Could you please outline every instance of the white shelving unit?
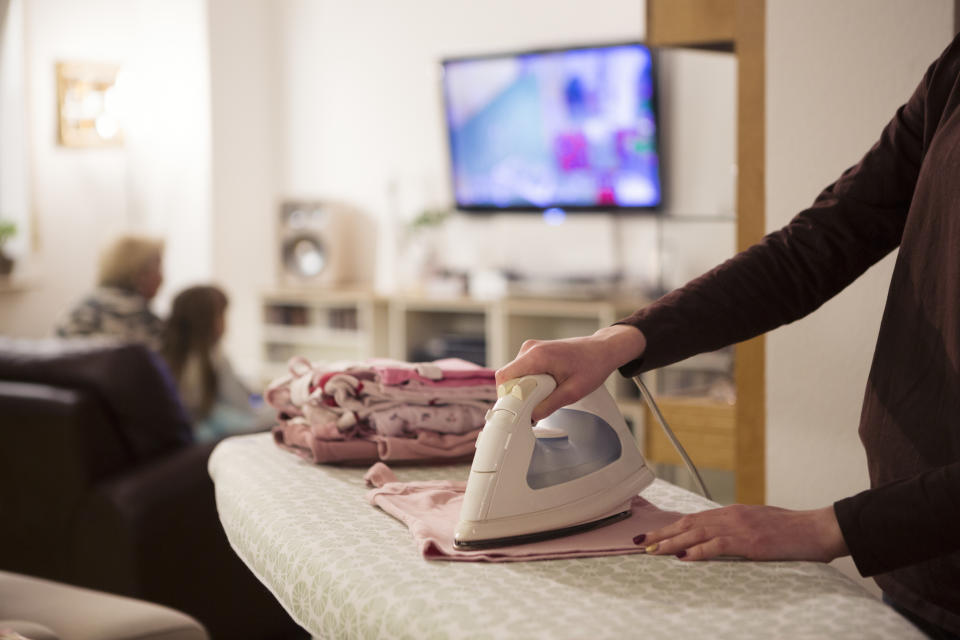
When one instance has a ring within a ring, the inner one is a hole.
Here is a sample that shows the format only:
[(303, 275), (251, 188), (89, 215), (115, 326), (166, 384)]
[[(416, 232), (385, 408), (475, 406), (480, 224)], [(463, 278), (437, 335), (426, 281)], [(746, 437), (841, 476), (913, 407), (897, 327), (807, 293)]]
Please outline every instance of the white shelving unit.
[[(266, 292), (263, 296), (263, 362), (260, 379), (266, 382), (286, 373), (289, 359), (298, 355), (316, 361), (356, 360), (373, 357), (386, 357), (409, 361), (428, 360), (454, 355), (494, 368), (502, 366), (513, 359), (526, 339), (555, 339), (587, 335), (625, 316), (644, 304), (645, 300), (577, 300), (517, 298), (483, 301), (467, 298), (432, 298), (420, 296), (381, 297), (365, 291), (311, 291), (286, 289)], [(608, 387), (621, 403), (624, 412), (638, 428), (644, 422), (643, 405), (636, 401), (633, 387), (614, 374), (608, 382)]]
[(314, 291), (293, 289), (267, 291), (262, 298), (262, 351), (261, 380), (266, 382), (287, 372), (287, 364), (292, 357), (301, 356), (311, 360), (356, 360), (384, 354), (386, 350), (387, 301), (366, 291)]
[(332, 360), (389, 357), (401, 360), (418, 360), (417, 355), (438, 352), (430, 346), (441, 340), (469, 342), (469, 359), (494, 368), (509, 363), (526, 339), (553, 339), (585, 335), (610, 324), (644, 304), (643, 300), (592, 301), (548, 299), (510, 299), (483, 301), (466, 298), (439, 299), (416, 296), (383, 297), (362, 291), (285, 289), (267, 291), (262, 298), (263, 320), (263, 369), (268, 375), (285, 368), (290, 357), (301, 356), (317, 360)]

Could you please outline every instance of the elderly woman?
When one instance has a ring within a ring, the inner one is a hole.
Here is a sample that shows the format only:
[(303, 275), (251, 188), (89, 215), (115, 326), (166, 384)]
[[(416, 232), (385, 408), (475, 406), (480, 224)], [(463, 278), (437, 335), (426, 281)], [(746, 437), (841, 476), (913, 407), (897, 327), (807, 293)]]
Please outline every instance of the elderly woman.
[(150, 301), (154, 298), (163, 280), (162, 271), (163, 240), (153, 237), (133, 235), (126, 235), (117, 239), (101, 253), (97, 288), (82, 300), (55, 327), (56, 335), (63, 337), (86, 336), (101, 336), (145, 344), (156, 351), (160, 348), (163, 323), (149, 308)]

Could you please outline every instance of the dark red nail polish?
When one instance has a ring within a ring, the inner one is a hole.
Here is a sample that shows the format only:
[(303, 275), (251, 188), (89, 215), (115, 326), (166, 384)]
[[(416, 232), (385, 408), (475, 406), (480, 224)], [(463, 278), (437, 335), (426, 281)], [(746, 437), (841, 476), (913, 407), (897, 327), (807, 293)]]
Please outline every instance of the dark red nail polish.
[(633, 543), (637, 545), (643, 543), (647, 535), (643, 534), (639, 534), (633, 538)]
[(675, 554), (675, 555), (678, 559), (682, 559), (683, 558), (687, 555), (687, 551), (686, 550), (682, 550)]

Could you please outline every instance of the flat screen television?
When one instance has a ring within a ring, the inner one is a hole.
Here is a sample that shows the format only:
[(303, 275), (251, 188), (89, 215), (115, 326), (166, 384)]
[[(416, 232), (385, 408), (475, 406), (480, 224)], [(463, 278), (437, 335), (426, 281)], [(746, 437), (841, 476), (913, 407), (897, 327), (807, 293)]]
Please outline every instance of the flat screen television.
[(556, 208), (571, 211), (657, 210), (663, 202), (656, 97), (654, 57), (649, 47), (634, 43), (443, 59), (443, 86), (453, 189), (457, 208), (466, 211), (543, 211)]

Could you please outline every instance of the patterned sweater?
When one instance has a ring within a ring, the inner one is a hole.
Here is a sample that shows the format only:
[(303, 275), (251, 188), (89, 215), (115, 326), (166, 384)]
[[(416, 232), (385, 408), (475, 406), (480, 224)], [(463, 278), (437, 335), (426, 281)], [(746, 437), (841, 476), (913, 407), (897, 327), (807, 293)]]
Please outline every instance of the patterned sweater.
[(102, 336), (116, 338), (124, 341), (141, 343), (146, 345), (155, 351), (159, 350), (164, 322), (149, 309), (147, 300), (136, 292), (113, 287), (99, 287), (86, 297), (59, 322), (55, 328), (56, 335), (63, 337), (92, 336)]

